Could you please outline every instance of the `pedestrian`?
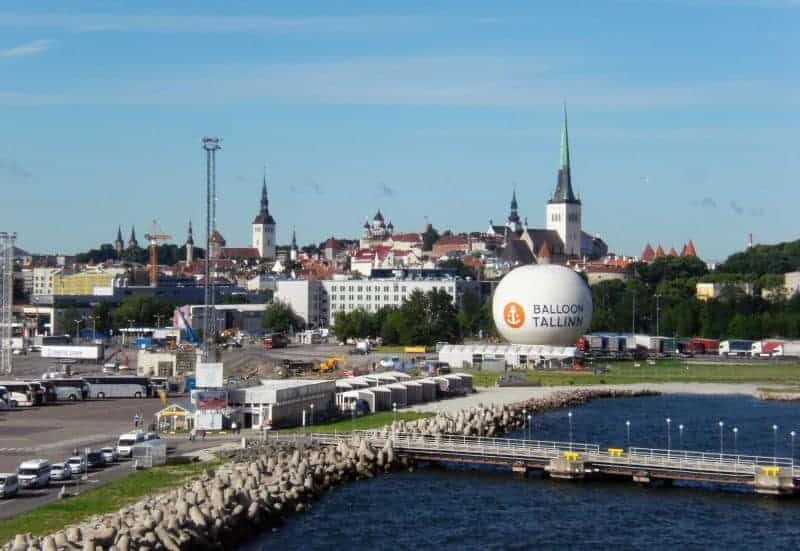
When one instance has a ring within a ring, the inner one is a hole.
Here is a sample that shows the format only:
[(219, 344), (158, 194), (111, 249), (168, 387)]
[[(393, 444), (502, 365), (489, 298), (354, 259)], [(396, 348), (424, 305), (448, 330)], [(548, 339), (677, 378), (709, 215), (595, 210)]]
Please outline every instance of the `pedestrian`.
[(193, 428), (192, 428), (189, 434), (189, 440), (191, 441), (195, 441), (196, 437), (196, 430)]
[(235, 434), (239, 434), (237, 432), (237, 425), (236, 421), (233, 421), (231, 424), (231, 428), (233, 433)]

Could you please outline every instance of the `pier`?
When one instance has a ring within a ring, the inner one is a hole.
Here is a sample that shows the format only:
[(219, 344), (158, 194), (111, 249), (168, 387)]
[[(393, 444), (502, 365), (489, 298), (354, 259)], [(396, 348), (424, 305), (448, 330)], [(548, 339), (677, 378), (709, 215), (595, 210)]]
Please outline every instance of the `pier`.
[(580, 480), (607, 477), (626, 479), (642, 484), (661, 484), (676, 481), (689, 481), (749, 486), (758, 494), (795, 496), (800, 483), (792, 458), (758, 456), (683, 450), (671, 450), (631, 447), (627, 449), (610, 447), (603, 449), (597, 444), (500, 438), (456, 436), (427, 436), (398, 432), (388, 435), (384, 432), (368, 431), (355, 431), (351, 433), (335, 434), (314, 433), (307, 436), (323, 444), (331, 445), (352, 440), (354, 435), (376, 447), (382, 447), (390, 439), (395, 453), (416, 461), (464, 463), (468, 464), (506, 466), (519, 475), (538, 470), (555, 479)]

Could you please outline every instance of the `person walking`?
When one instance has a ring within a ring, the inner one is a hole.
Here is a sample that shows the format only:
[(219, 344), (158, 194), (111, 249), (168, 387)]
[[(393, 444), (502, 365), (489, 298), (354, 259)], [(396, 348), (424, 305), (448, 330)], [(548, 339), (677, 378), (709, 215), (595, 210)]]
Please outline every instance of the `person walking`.
[(234, 434), (238, 434), (238, 426), (235, 420), (231, 424), (231, 429)]

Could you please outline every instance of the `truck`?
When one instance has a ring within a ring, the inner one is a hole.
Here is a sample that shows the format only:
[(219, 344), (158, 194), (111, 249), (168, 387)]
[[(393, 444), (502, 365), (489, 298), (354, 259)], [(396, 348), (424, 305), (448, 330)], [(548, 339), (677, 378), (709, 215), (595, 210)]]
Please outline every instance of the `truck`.
[(779, 340), (762, 340), (751, 343), (750, 355), (754, 357), (769, 357), (783, 355), (783, 341)]
[(105, 350), (102, 344), (86, 345), (81, 346), (65, 345), (43, 345), (41, 348), (41, 354), (42, 358), (50, 358), (72, 360), (80, 360), (91, 361), (99, 363), (104, 359), (104, 354)]
[(287, 347), (289, 343), (288, 338), (284, 335), (280, 333), (273, 333), (264, 337), (263, 342), (264, 349), (268, 350)]
[(720, 342), (718, 352), (720, 356), (734, 356), (741, 357), (748, 356), (751, 352), (753, 341), (751, 340), (735, 339), (731, 339)]
[(719, 340), (699, 337), (694, 337), (687, 340), (686, 352), (693, 354), (718, 354), (720, 344)]

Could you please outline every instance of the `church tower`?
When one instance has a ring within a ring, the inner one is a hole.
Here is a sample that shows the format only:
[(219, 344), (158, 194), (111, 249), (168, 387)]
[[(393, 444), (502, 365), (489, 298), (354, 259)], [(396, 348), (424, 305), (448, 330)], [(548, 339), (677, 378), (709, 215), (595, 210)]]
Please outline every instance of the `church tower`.
[(275, 258), (275, 220), (269, 213), (265, 171), (263, 179), (260, 205), (260, 209), (252, 224), (252, 247), (257, 250), (261, 258), (271, 260)]
[(136, 238), (135, 230), (135, 226), (132, 226), (129, 242), (128, 240), (128, 248), (132, 251), (138, 249), (138, 242)]
[(186, 252), (186, 263), (190, 264), (194, 261), (193, 252), (194, 244), (192, 226), (191, 221), (189, 221), (188, 231), (188, 235), (187, 240), (185, 244)]
[(557, 184), (554, 195), (548, 202), (546, 209), (546, 226), (548, 230), (556, 230), (564, 244), (564, 254), (568, 256), (581, 256), (581, 201), (575, 197), (571, 183), (569, 147), (566, 106), (565, 108), (561, 138), (560, 161)]
[(290, 251), (290, 261), (297, 261), (298, 251), (295, 229), (293, 227), (292, 236)]
[(121, 227), (118, 227), (118, 231), (116, 239), (114, 243), (115, 252), (118, 259), (121, 258), (124, 250), (124, 243), (121, 231)]
[(513, 233), (518, 233), (522, 228), (520, 224), (520, 218), (518, 214), (518, 206), (515, 188), (512, 194), (512, 199), (510, 205), (510, 212), (507, 221), (507, 226), (509, 230)]

